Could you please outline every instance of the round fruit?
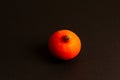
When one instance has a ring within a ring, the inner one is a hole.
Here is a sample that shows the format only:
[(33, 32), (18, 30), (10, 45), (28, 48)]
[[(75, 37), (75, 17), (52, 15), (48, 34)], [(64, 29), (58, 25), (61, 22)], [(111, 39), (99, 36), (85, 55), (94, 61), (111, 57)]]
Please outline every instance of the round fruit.
[(51, 35), (50, 39), (49, 40), (49, 44), (48, 45), (51, 52), (53, 56), (54, 56), (59, 59), (64, 60), (70, 60), (76, 57), (79, 53), (81, 49), (81, 42), (79, 37), (73, 32), (69, 30), (61, 30), (57, 31)]

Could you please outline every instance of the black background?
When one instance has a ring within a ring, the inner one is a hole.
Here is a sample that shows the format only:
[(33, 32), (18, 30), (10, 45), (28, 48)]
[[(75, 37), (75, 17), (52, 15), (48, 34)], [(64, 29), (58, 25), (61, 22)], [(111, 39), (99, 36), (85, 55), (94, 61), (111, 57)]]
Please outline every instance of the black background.
[[(2, 65), (6, 65), (2, 68), (2, 73), (1, 80), (120, 80), (120, 3), (119, 1), (111, 0), (71, 0), (67, 1), (55, 0), (20, 0), (12, 1), (10, 0), (8, 4), (8, 55), (6, 55), (2, 56), (3, 61)], [(62, 29), (68, 29), (73, 31), (81, 38), (82, 46), (81, 54), (71, 61), (65, 62), (57, 60), (50, 56), (49, 53), (47, 46), (48, 40), (51, 34), (56, 31)]]

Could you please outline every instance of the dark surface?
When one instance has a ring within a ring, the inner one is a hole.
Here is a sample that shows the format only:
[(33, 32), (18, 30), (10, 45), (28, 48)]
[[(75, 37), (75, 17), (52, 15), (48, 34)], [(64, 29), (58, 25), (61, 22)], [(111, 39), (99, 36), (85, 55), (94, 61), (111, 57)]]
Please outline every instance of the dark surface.
[[(56, 0), (52, 1), (50, 0), (46, 1), (36, 0), (30, 1), (32, 0), (22, 0), (12, 1), (10, 0), (8, 4), (8, 55), (6, 55), (6, 54), (2, 56), (3, 61), (2, 65), (6, 65), (2, 68), (2, 75), (0, 80), (120, 80), (120, 8), (119, 1), (111, 0), (102, 0), (104, 1), (99, 0), (99, 1), (92, 0), (84, 1), (86, 0), (60, 1)], [(47, 47), (47, 43), (50, 36), (53, 32), (62, 29), (69, 29), (73, 31), (81, 38), (82, 46), (81, 54), (79, 56), (72, 60), (67, 62), (61, 61), (58, 60), (49, 55), (49, 52)]]

